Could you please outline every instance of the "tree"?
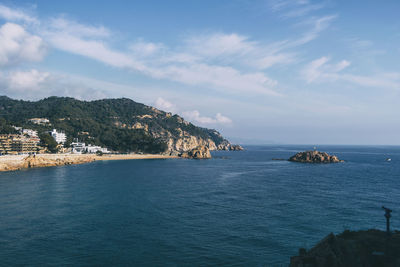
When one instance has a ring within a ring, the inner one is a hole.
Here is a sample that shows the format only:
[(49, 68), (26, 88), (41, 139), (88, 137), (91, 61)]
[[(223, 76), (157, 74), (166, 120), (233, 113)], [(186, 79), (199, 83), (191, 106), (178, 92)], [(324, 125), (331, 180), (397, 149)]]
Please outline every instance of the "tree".
[(14, 134), (18, 132), (11, 126), (9, 124), (4, 118), (0, 118), (0, 134)]
[(50, 134), (46, 132), (39, 134), (40, 142), (41, 146), (45, 147), (52, 153), (57, 153), (58, 151), (58, 144)]

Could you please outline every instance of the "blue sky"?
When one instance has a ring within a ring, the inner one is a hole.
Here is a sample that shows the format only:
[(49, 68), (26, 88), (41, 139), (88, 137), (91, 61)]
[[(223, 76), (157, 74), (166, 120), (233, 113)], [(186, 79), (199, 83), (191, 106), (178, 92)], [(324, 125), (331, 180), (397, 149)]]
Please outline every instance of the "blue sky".
[(87, 100), (112, 97), (125, 97), (178, 114), (198, 125), (217, 129), (234, 141), (244, 143), (331, 144), (383, 144), (400, 145), (400, 34), (400, 1), (321, 1), (301, 0), (219, 1), (0, 1), (0, 94), (20, 99), (34, 100), (54, 95), (74, 97)]

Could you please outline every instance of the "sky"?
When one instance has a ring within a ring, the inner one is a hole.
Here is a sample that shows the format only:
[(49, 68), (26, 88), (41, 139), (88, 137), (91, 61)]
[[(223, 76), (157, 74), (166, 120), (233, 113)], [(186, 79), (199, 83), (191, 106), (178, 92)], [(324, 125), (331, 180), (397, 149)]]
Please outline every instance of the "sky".
[(0, 1), (0, 94), (17, 99), (36, 100), (51, 96), (67, 96), (85, 100), (126, 97), (179, 115), (199, 126), (216, 129), (233, 142), (245, 144), (291, 144), (400, 145), (400, 1), (361, 1), (263, 0), (141, 1), (75, 1), (11, 1)]

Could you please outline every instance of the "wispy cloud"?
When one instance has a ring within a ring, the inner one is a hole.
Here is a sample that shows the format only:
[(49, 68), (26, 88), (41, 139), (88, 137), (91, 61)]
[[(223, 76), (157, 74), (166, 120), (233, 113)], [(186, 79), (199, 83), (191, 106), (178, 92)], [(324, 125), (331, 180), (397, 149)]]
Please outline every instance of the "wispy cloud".
[(307, 31), (303, 35), (302, 37), (293, 41), (289, 42), (286, 46), (287, 47), (294, 47), (306, 44), (313, 40), (317, 38), (319, 34), (328, 28), (332, 22), (337, 16), (335, 15), (328, 15), (326, 16), (313, 18), (306, 21), (301, 24), (305, 25), (311, 25), (311, 30)]
[[(63, 51), (92, 59), (114, 67), (134, 71), (156, 79), (168, 80), (187, 85), (207, 87), (212, 90), (233, 94), (241, 94), (278, 96), (283, 95), (280, 91), (278, 82), (269, 76), (265, 71), (276, 65), (287, 65), (297, 61), (296, 53), (290, 50), (304, 44), (316, 38), (319, 33), (328, 27), (334, 16), (329, 16), (316, 19), (309, 23), (312, 29), (299, 39), (287, 40), (270, 44), (264, 44), (253, 40), (246, 36), (235, 33), (215, 33), (192, 36), (184, 39), (175, 47), (169, 47), (162, 43), (145, 42), (142, 38), (131, 44), (125, 49), (116, 49), (112, 47), (113, 32), (102, 25), (88, 25), (69, 19), (65, 15), (48, 19), (43, 23), (21, 11), (2, 6), (4, 11), (3, 17), (13, 18), (28, 21), (33, 19), (39, 22), (40, 26), (34, 28), (38, 38), (42, 38), (52, 47)], [(37, 39), (37, 47), (38, 53), (29, 53), (39, 60), (43, 57), (43, 49), (39, 51), (42, 46), (42, 39)], [(307, 1), (295, 1), (299, 6), (308, 7)], [(289, 5), (284, 1), (280, 1), (276, 7)]]
[(279, 14), (281, 18), (294, 18), (303, 17), (313, 12), (324, 8), (326, 3), (320, 2), (318, 4), (314, 4), (310, 1), (306, 0), (269, 0), (269, 5), (272, 11)]
[(330, 58), (328, 57), (321, 57), (311, 62), (304, 67), (301, 72), (301, 77), (309, 83), (325, 83), (339, 81), (343, 81), (348, 82), (359, 85), (365, 87), (372, 87), (386, 89), (400, 89), (400, 73), (380, 73), (372, 75), (367, 76), (363, 75), (358, 75), (347, 73), (343, 73), (342, 71), (352, 64), (347, 60), (343, 60), (337, 63), (333, 64), (329, 64)]
[[(143, 41), (132, 44), (127, 51), (119, 51), (112, 48), (108, 45), (107, 38), (99, 38), (103, 32), (107, 32), (104, 27), (95, 28), (81, 25), (76, 22), (68, 22), (63, 19), (61, 23), (58, 19), (56, 24), (49, 27), (43, 31), (43, 35), (50, 44), (58, 49), (90, 58), (118, 68), (124, 68), (140, 72), (153, 78), (170, 80), (189, 85), (202, 85), (218, 91), (227, 91), (231, 93), (244, 92), (271, 95), (279, 95), (274, 88), (277, 83), (263, 73), (255, 71), (245, 72), (235, 68), (221, 65), (220, 62), (209, 62), (210, 57), (217, 58), (234, 52), (238, 53), (245, 46), (251, 46), (238, 37), (238, 45), (243, 47), (235, 49), (227, 45), (228, 52), (223, 49), (226, 41), (225, 36), (210, 36), (209, 45), (203, 54), (199, 53), (194, 40), (186, 42), (192, 44), (186, 46), (183, 52), (176, 52), (162, 44), (147, 43)], [(266, 65), (278, 64), (279, 58), (269, 62), (262, 64)], [(216, 45), (220, 47), (218, 52), (210, 53)], [(66, 25), (72, 25), (77, 31), (70, 31)], [(289, 60), (282, 55), (282, 60)], [(251, 47), (255, 53), (256, 47)], [(218, 44), (218, 40), (224, 42)]]
[(50, 31), (56, 31), (61, 33), (64, 35), (70, 35), (82, 37), (87, 38), (99, 38), (110, 37), (111, 33), (110, 30), (103, 26), (95, 26), (85, 25), (77, 22), (73, 20), (69, 19), (64, 16), (60, 16), (62, 17), (51, 18), (48, 24)]
[(27, 12), (20, 9), (12, 8), (8, 7), (4, 5), (0, 4), (0, 18), (2, 18), (8, 21), (20, 21), (30, 23), (39, 23), (38, 19), (36, 17), (29, 14)]

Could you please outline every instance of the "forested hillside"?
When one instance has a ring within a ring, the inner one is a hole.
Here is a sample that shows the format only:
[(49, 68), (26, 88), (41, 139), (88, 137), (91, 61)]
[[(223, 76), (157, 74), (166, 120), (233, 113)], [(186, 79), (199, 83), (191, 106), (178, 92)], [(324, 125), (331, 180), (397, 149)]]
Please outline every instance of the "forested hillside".
[[(75, 138), (88, 143), (104, 146), (115, 151), (126, 152), (136, 152), (157, 153), (167, 151), (184, 151), (192, 148), (197, 145), (207, 145), (212, 149), (225, 149), (230, 146), (229, 142), (222, 137), (217, 131), (198, 127), (178, 116), (138, 103), (126, 98), (116, 99), (107, 99), (92, 101), (81, 101), (73, 98), (59, 97), (51, 97), (37, 101), (14, 100), (2, 95), (0, 99), (0, 129), (1, 133), (13, 132), (12, 125), (37, 130), (43, 132), (54, 129), (65, 131), (68, 138), (67, 145)], [(46, 118), (50, 120), (50, 124), (38, 125), (28, 120), (32, 118)]]

